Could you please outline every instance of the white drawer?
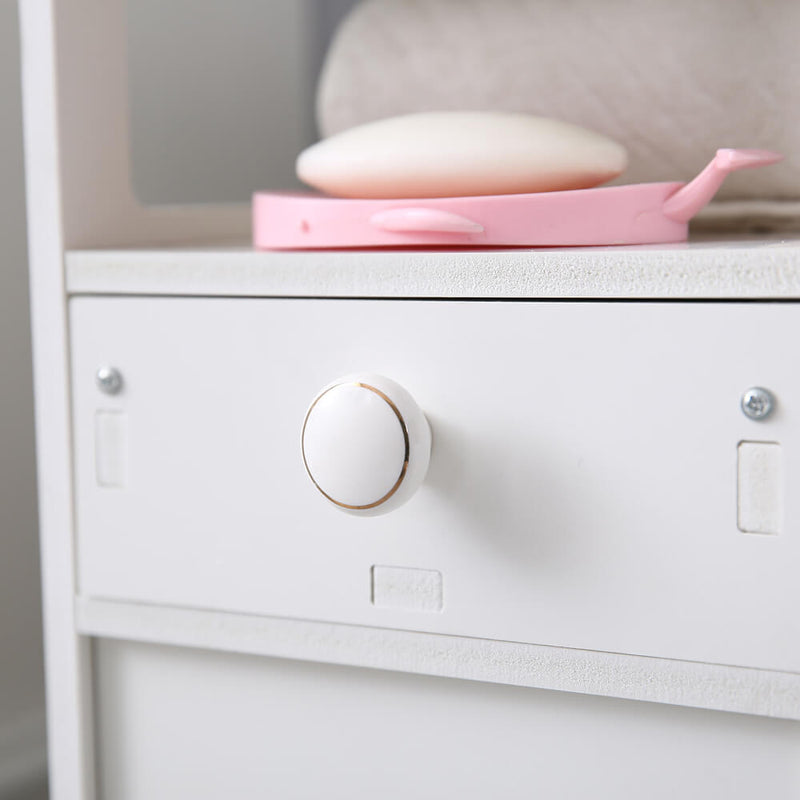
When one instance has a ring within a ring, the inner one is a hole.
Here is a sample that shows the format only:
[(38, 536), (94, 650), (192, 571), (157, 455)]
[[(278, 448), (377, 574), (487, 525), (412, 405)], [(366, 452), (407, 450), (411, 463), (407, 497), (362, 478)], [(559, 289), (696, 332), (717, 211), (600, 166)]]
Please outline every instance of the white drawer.
[[(800, 672), (798, 454), (800, 379), (789, 343), (800, 339), (800, 315), (793, 304), (400, 301), (82, 297), (71, 300), (79, 592), (85, 597), (319, 620)], [(425, 410), (434, 436), (427, 480), (407, 504), (383, 517), (359, 518), (340, 512), (321, 497), (304, 471), (299, 438), (307, 404), (326, 383), (356, 370), (384, 374), (406, 387)], [(740, 441), (779, 443), (780, 463), (771, 479), (779, 534), (742, 533), (737, 524), (737, 452)], [(373, 604), (371, 580), (374, 566), (427, 570), (441, 574), (442, 609), (386, 608)], [(769, 386), (778, 399), (778, 408), (767, 421), (748, 420), (739, 407), (741, 392), (753, 385)], [(100, 365), (115, 365), (125, 379), (121, 393), (107, 396), (97, 389), (93, 376)], [(110, 419), (112, 456), (98, 467), (95, 437)]]

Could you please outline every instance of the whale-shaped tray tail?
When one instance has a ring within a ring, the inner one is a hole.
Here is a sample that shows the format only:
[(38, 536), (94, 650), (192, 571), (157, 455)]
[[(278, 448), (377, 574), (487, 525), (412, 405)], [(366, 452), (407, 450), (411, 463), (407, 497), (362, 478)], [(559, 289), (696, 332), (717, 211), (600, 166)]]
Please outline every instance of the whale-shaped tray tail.
[(742, 169), (765, 166), (779, 162), (784, 157), (780, 154), (765, 150), (724, 148), (718, 150), (715, 156), (699, 175), (666, 200), (662, 210), (665, 216), (677, 222), (687, 222), (706, 206), (714, 196), (729, 173)]

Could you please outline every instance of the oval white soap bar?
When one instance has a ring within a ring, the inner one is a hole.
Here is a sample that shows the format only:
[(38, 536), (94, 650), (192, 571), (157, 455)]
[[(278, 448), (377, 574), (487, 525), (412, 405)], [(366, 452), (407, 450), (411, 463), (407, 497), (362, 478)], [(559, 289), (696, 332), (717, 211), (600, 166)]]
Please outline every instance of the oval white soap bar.
[(627, 165), (626, 149), (609, 138), (566, 122), (523, 114), (445, 111), (416, 113), (372, 122), (343, 132), (315, 144), (303, 151), (297, 159), (297, 175), (302, 181), (330, 195), (354, 198), (418, 198), (538, 192), (594, 187), (619, 175)]

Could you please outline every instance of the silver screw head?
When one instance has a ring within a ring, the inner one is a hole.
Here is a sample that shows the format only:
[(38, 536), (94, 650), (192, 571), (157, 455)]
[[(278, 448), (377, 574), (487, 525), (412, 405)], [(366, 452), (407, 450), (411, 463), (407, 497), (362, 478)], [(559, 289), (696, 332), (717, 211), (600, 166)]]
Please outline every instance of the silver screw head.
[(108, 366), (102, 366), (97, 369), (95, 376), (96, 383), (98, 387), (103, 393), (111, 395), (116, 394), (122, 389), (122, 378), (121, 374), (116, 368)]
[(761, 421), (770, 416), (774, 409), (775, 405), (775, 401), (774, 397), (770, 391), (761, 387), (753, 387), (746, 390), (743, 394), (741, 400), (741, 407), (744, 414), (751, 419)]

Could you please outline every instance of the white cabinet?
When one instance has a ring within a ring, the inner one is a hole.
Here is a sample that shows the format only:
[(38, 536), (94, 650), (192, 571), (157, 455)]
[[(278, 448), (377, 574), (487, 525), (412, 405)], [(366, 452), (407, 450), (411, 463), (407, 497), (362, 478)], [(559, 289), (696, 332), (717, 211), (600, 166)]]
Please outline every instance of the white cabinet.
[[(798, 461), (800, 242), (796, 239), (738, 237), (664, 247), (407, 252), (259, 253), (247, 248), (248, 208), (141, 207), (131, 191), (123, 0), (25, 0), (21, 13), (51, 796), (63, 800), (151, 800), (160, 797), (365, 797), (484, 796), (713, 797), (796, 797), (800, 694)], [(408, 503), (381, 517), (345, 515), (322, 498), (304, 472), (299, 435), (308, 404), (329, 381), (354, 372), (381, 374), (407, 388), (430, 421), (434, 441), (427, 478)], [(776, 411), (762, 422), (747, 418), (738, 406), (743, 392), (758, 385), (775, 393)], [(95, 382), (98, 367), (119, 369), (122, 391), (104, 393)]]

